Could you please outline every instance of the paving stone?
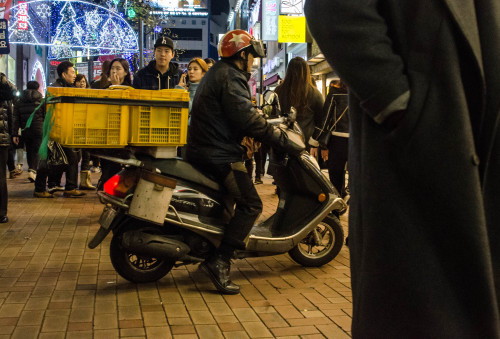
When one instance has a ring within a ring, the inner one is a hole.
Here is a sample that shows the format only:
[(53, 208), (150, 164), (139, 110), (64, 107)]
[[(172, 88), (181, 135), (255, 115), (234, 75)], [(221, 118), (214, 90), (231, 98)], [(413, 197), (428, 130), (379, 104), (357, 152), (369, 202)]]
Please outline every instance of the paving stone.
[(256, 337), (262, 338), (273, 337), (273, 336), (269, 330), (265, 325), (264, 323), (260, 322), (242, 322), (241, 324), (245, 329), (248, 334), (251, 338), (258, 338)]
[(144, 326), (148, 327), (151, 326), (167, 326), (167, 321), (165, 313), (163, 311), (161, 312), (143, 312)]
[(12, 334), (11, 339), (37, 339), (40, 331), (40, 326), (17, 326)]
[(17, 324), (17, 326), (31, 327), (34, 326), (38, 328), (39, 328), (42, 323), (44, 317), (44, 313), (39, 311), (22, 311), (21, 315)]
[(172, 338), (172, 335), (170, 330), (169, 327), (158, 327), (154, 326), (156, 327), (148, 327), (146, 330), (147, 338), (158, 339), (167, 339)]
[(221, 331), (217, 325), (196, 325), (196, 329), (197, 333), (200, 338), (209, 338), (220, 339), (224, 339), (224, 337)]
[(66, 316), (59, 317), (49, 316), (44, 318), (44, 319), (41, 332), (65, 332), (67, 327), (68, 321), (68, 317)]

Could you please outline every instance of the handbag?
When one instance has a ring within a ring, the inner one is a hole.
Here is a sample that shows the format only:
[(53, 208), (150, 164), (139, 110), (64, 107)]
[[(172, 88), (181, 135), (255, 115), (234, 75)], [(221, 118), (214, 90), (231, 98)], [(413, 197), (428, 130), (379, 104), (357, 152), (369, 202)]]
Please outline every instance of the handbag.
[(49, 141), (47, 145), (47, 167), (52, 170), (56, 169), (63, 168), (69, 164), (67, 157), (61, 145), (54, 141)]

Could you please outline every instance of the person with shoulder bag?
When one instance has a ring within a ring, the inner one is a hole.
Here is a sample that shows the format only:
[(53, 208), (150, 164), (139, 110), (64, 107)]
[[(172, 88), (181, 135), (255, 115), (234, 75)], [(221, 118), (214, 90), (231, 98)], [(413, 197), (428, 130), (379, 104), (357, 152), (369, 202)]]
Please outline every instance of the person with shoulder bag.
[(323, 108), (325, 115), (325, 120), (323, 124), (320, 128), (316, 128), (313, 138), (316, 137), (322, 149), (321, 154), (323, 160), (327, 162), (327, 166), (331, 182), (338, 191), (342, 198), (348, 198), (348, 189), (345, 183), (346, 166), (348, 158), (349, 120), (348, 92), (344, 83), (340, 80), (331, 80), (328, 94)]

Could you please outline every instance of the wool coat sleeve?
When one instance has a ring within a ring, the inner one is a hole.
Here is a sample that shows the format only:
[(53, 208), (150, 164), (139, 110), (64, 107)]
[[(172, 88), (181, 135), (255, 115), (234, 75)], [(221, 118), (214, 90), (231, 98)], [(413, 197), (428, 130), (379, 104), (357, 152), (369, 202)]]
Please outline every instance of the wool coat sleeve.
[(406, 75), (402, 58), (394, 50), (393, 44), (388, 33), (388, 26), (383, 17), (379, 14), (380, 0), (307, 0), (305, 8), (306, 16), (310, 30), (314, 36), (321, 36), (317, 43), (341, 77), (348, 85), (349, 89), (359, 98), (362, 108), (378, 123), (382, 123), (392, 112), (406, 109), (410, 95), (409, 81)]

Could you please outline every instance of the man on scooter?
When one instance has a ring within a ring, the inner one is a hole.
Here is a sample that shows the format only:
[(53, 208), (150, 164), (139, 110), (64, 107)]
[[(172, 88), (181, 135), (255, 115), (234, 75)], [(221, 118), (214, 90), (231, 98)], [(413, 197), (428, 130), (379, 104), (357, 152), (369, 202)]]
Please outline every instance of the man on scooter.
[(245, 151), (241, 143), (244, 136), (249, 136), (289, 153), (300, 153), (302, 149), (291, 142), (283, 131), (269, 124), (259, 113), (252, 103), (248, 82), (254, 58), (266, 57), (262, 41), (254, 39), (250, 34), (242, 30), (233, 30), (225, 34), (218, 44), (218, 51), (222, 60), (214, 65), (202, 78), (192, 105), (191, 118), (185, 155), (187, 161), (213, 175), (224, 187), (234, 200), (236, 204), (234, 216), (226, 227), (222, 243), (212, 256), (201, 264), (201, 268), (208, 274), (216, 287), (223, 294), (238, 294), (240, 287), (229, 280), (230, 261), (236, 249), (245, 249), (245, 240), (262, 210), (262, 203), (244, 165)]

